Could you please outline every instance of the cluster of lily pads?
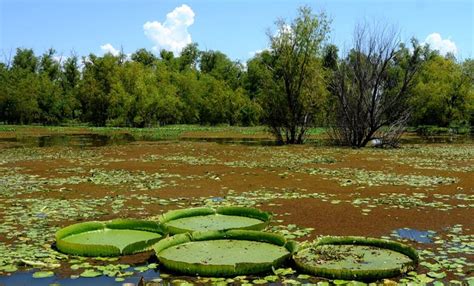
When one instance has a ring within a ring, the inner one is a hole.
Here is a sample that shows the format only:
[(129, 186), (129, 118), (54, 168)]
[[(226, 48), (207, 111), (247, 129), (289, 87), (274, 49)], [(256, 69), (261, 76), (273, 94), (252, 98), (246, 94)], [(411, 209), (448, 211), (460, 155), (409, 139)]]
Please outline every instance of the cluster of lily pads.
[[(419, 259), (417, 251), (406, 245), (388, 240), (358, 237), (326, 237), (301, 247), (297, 242), (278, 234), (262, 231), (270, 221), (272, 215), (254, 208), (231, 207), (210, 208), (204, 207), (170, 211), (160, 216), (159, 221), (127, 220), (116, 220), (104, 222), (92, 221), (71, 225), (56, 232), (56, 248), (61, 252), (72, 255), (99, 257), (111, 257), (132, 254), (153, 249), (158, 260), (165, 268), (178, 273), (195, 276), (229, 277), (265, 273), (279, 268), (291, 259), (303, 276), (307, 274), (330, 279), (336, 279), (370, 281), (393, 277), (415, 269)], [(82, 273), (81, 277), (94, 277), (98, 272), (89, 269)], [(50, 272), (43, 272), (35, 276), (48, 276)]]
[[(352, 205), (371, 218), (375, 209), (411, 209), (468, 211), (474, 207), (474, 198), (462, 172), (472, 172), (472, 161), (474, 149), (470, 146), (443, 147), (435, 146), (410, 147), (388, 151), (381, 149), (347, 150), (343, 155), (324, 149), (305, 149), (305, 153), (296, 155), (291, 148), (278, 148), (254, 147), (245, 152), (223, 147), (221, 153), (229, 157), (221, 159), (219, 153), (198, 149), (186, 150), (196, 145), (184, 142), (180, 144), (181, 151), (172, 153), (164, 152), (157, 155), (146, 154), (142, 157), (125, 158), (126, 148), (106, 148), (95, 150), (64, 148), (59, 152), (55, 149), (43, 148), (13, 148), (0, 150), (0, 220), (0, 277), (13, 272), (40, 269), (35, 276), (59, 274), (74, 278), (104, 275), (114, 277), (119, 281), (135, 273), (158, 267), (157, 261), (150, 261), (144, 266), (111, 258), (85, 258), (65, 255), (51, 249), (53, 233), (66, 223), (95, 219), (105, 220), (114, 217), (140, 217), (153, 220), (158, 205), (159, 210), (171, 207), (240, 205), (255, 207), (285, 205), (284, 200), (307, 198), (327, 203)], [(231, 171), (245, 175), (259, 174), (258, 170), (247, 169), (257, 167), (287, 178), (303, 173), (322, 166), (312, 164), (329, 164), (310, 177), (333, 180), (358, 191), (346, 195), (309, 191), (296, 184), (293, 188), (277, 188), (258, 184), (246, 191), (232, 191), (236, 186), (227, 183), (225, 173), (211, 173), (204, 178), (223, 182), (218, 197), (180, 197), (179, 189), (183, 186), (202, 187), (202, 182), (191, 182), (204, 176), (195, 174), (178, 175), (161, 169), (146, 173), (130, 170), (113, 169), (114, 163), (129, 160), (143, 162), (150, 161), (166, 161), (166, 166), (219, 164), (231, 167), (248, 167)], [(408, 284), (438, 283), (461, 284), (471, 283), (473, 246), (472, 228), (465, 222), (465, 227), (452, 226), (446, 229), (436, 228), (437, 234), (432, 237), (433, 243), (415, 246), (420, 250), (420, 268), (396, 280)], [(296, 274), (286, 268), (277, 268), (266, 276), (222, 278), (184, 278), (186, 282), (195, 281), (199, 283), (252, 283), (256, 284), (276, 281), (287, 284), (309, 281), (315, 283), (321, 280), (307, 280), (305, 274)], [(390, 166), (382, 172), (351, 168), (338, 168), (339, 163), (345, 164), (345, 156), (363, 152), (367, 160), (382, 160), (412, 168), (417, 177), (407, 176), (403, 173), (391, 172)], [(277, 219), (266, 230), (283, 236), (288, 240), (314, 235), (312, 229), (297, 225), (281, 225), (282, 221)], [(76, 177), (87, 184), (103, 186), (107, 191), (104, 196), (78, 192), (72, 180)], [(371, 186), (391, 186), (395, 181), (409, 192), (392, 192), (390, 188), (376, 195), (364, 194), (363, 188)], [(154, 190), (167, 185), (178, 191), (173, 198), (160, 197), (160, 193), (150, 190), (150, 185)], [(46, 175), (27, 166), (42, 162), (43, 164), (56, 163)], [(179, 283), (180, 277), (163, 275), (160, 268), (160, 278)], [(449, 170), (450, 172), (420, 172), (415, 169), (438, 170)], [(459, 190), (457, 194), (443, 192), (448, 189)], [(455, 179), (455, 185), (447, 186), (451, 179)], [(401, 240), (395, 235), (387, 238)], [(256, 156), (259, 160), (248, 160)]]

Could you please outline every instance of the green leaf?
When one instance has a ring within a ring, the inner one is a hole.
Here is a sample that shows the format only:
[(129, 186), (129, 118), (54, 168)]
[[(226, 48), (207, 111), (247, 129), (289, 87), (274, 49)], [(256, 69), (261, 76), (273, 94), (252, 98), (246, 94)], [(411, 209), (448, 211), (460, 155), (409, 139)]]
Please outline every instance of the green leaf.
[(97, 277), (102, 275), (102, 272), (97, 271), (89, 269), (86, 270), (80, 274), (81, 277), (90, 278)]
[(432, 278), (434, 278), (441, 279), (446, 277), (446, 273), (444, 272), (437, 273), (435, 272), (428, 272), (427, 275), (428, 276)]
[(52, 271), (41, 271), (33, 273), (32, 277), (35, 278), (45, 278), (54, 276), (54, 272)]

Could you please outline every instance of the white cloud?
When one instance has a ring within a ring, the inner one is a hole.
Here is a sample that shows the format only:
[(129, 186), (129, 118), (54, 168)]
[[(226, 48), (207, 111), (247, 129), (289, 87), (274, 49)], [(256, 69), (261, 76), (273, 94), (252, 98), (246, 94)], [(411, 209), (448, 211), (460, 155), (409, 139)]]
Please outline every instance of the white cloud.
[(65, 62), (68, 58), (68, 56), (58, 55), (54, 55), (53, 58), (53, 60), (59, 63), (61, 63)]
[(192, 42), (191, 36), (187, 29), (194, 23), (195, 12), (188, 6), (184, 4), (181, 6), (176, 8), (171, 12), (167, 14), (166, 19), (163, 23), (156, 21), (147, 21), (143, 26), (145, 35), (152, 41), (154, 45), (153, 49), (156, 50), (164, 49), (172, 51), (176, 54), (180, 53), (184, 47)]
[(253, 57), (265, 51), (270, 51), (270, 49), (268, 48), (265, 48), (261, 49), (253, 51), (248, 52), (249, 56)]
[(120, 51), (116, 49), (109, 43), (108, 43), (101, 46), (100, 45), (101, 50), (105, 53), (110, 53), (114, 56), (118, 56), (120, 53)]
[(422, 44), (427, 44), (429, 45), (431, 49), (439, 51), (441, 55), (446, 55), (447, 53), (451, 53), (455, 55), (457, 52), (457, 48), (455, 43), (449, 39), (442, 39), (441, 35), (438, 33), (433, 33), (429, 35), (428, 35), (425, 40)]

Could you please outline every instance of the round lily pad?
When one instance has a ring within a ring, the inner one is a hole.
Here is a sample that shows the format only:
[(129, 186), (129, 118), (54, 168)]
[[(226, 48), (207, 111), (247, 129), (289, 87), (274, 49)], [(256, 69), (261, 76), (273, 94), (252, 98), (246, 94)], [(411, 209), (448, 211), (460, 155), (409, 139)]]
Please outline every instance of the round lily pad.
[(278, 235), (258, 231), (246, 230), (229, 230), (225, 231), (217, 231), (186, 233), (179, 234), (162, 240), (153, 246), (160, 263), (170, 270), (190, 275), (211, 276), (232, 276), (253, 274), (268, 271), (273, 267), (277, 268), (286, 260), (290, 257), (295, 248), (295, 243), (286, 241), (284, 237)]
[(163, 215), (160, 219), (160, 221), (168, 231), (169, 233), (173, 234), (197, 231), (209, 231), (222, 230), (237, 229), (260, 230), (266, 227), (271, 217), (269, 213), (261, 211), (257, 209), (244, 207), (222, 207), (217, 209), (205, 208), (194, 208), (171, 211)]
[(393, 277), (414, 269), (418, 262), (418, 255), (415, 249), (400, 243), (387, 240), (359, 237), (327, 237), (318, 241), (314, 244), (306, 248), (303, 248), (293, 255), (294, 262), (301, 271), (314, 275), (333, 279), (356, 280), (376, 280), (386, 278)]
[(56, 234), (56, 246), (58, 250), (64, 253), (83, 256), (115, 256), (131, 254), (147, 250), (155, 243), (161, 239), (163, 235), (163, 231), (159, 223), (139, 220), (115, 220), (106, 222), (87, 222), (71, 225), (60, 230)]

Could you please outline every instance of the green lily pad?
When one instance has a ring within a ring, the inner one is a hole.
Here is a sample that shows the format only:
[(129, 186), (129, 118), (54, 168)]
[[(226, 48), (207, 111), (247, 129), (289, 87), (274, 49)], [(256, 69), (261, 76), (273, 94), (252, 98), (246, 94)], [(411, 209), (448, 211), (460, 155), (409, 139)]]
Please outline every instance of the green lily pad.
[(80, 277), (90, 278), (97, 277), (102, 275), (102, 272), (101, 272), (94, 270), (88, 269), (86, 270), (80, 274)]
[(33, 273), (32, 277), (35, 278), (45, 278), (54, 276), (54, 272), (52, 271), (41, 271)]
[(268, 275), (270, 276), (265, 276), (264, 279), (269, 282), (275, 282), (279, 280), (279, 277), (275, 275)]
[(1, 266), (0, 269), (0, 271), (7, 272), (14, 272), (18, 270), (17, 266), (13, 265), (10, 264), (10, 265)]
[(256, 209), (243, 207), (223, 207), (215, 210), (210, 208), (195, 208), (171, 211), (163, 215), (160, 220), (170, 233), (174, 234), (186, 232), (201, 231), (210, 231), (236, 229), (244, 229), (261, 230), (267, 225), (271, 216), (267, 213)]
[(116, 247), (122, 251), (129, 245), (138, 241), (145, 240), (145, 241), (157, 239), (162, 236), (159, 234), (145, 231), (133, 230), (105, 229), (101, 229), (103, 230), (91, 231), (69, 236), (63, 239), (63, 241), (76, 244), (97, 245), (111, 245)]
[(273, 234), (256, 231), (240, 230), (231, 230), (227, 231), (201, 232), (180, 234), (163, 240), (153, 246), (158, 258), (163, 265), (171, 270), (187, 274), (206, 276), (231, 276), (253, 274), (270, 270), (274, 267), (277, 267), (289, 257), (294, 246), (292, 243), (287, 243), (283, 237)]
[(330, 237), (322, 239), (312, 246), (304, 248), (294, 255), (294, 260), (299, 269), (303, 271), (314, 275), (333, 279), (356, 280), (374, 280), (396, 276), (413, 268), (417, 261), (418, 257), (415, 251), (407, 246), (398, 243), (385, 240), (356, 237)]
[(86, 256), (117, 256), (123, 254), (131, 254), (145, 250), (162, 238), (163, 233), (160, 226), (154, 222), (135, 220), (118, 220), (107, 222), (87, 222), (69, 226), (58, 231), (56, 235), (56, 245), (59, 250), (65, 253)]
[(428, 272), (427, 275), (428, 276), (432, 278), (434, 278), (441, 279), (446, 277), (446, 273), (444, 272), (438, 272), (440, 273), (434, 272)]

